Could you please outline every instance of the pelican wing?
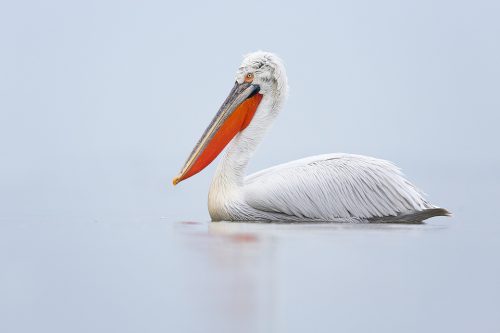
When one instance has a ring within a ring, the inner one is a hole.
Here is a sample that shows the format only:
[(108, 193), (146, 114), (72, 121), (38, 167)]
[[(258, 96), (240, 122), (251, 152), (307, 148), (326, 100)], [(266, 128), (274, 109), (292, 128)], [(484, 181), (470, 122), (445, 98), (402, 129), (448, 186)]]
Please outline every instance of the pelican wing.
[(399, 169), (394, 165), (387, 161), (364, 156), (348, 154), (326, 154), (307, 158), (276, 166), (251, 175), (245, 178), (244, 194), (245, 201), (253, 208), (271, 213), (278, 213), (300, 218), (332, 221), (340, 219), (345, 220), (363, 220), (391, 216), (395, 216), (420, 211), (435, 207), (424, 199), (422, 194), (417, 188), (404, 178)]

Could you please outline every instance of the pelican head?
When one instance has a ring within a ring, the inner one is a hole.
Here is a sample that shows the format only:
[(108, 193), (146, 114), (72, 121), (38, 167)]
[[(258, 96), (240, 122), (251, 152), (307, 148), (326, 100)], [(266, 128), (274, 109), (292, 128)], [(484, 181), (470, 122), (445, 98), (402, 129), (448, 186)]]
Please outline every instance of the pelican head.
[(282, 60), (276, 55), (272, 53), (261, 51), (259, 51), (246, 55), (236, 74), (236, 82), (243, 83), (250, 73), (253, 77), (252, 84), (260, 86), (260, 94), (281, 94), (286, 95), (287, 89), (287, 79), (286, 74)]
[(255, 123), (257, 117), (260, 122), (266, 121), (268, 123), (276, 116), (287, 93), (287, 79), (282, 60), (274, 54), (267, 52), (259, 51), (246, 55), (236, 74), (235, 83), (228, 96), (194, 148), (180, 172), (173, 180), (174, 185), (194, 175), (202, 170), (212, 162), (235, 136), (246, 129), (251, 123)]

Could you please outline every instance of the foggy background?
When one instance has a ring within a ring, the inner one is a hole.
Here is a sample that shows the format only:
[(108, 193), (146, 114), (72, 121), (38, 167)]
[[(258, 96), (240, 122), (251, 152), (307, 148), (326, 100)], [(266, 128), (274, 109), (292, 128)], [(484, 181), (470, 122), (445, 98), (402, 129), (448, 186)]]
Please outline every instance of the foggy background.
[(391, 1), (309, 2), (73, 1), (13, 1), (0, 4), (0, 216), (4, 218), (53, 217), (161, 216), (173, 219), (209, 219), (206, 204), (209, 183), (217, 161), (200, 174), (173, 188), (171, 182), (232, 86), (235, 72), (244, 54), (257, 50), (274, 51), (285, 61), (291, 93), (285, 107), (251, 162), (249, 172), (310, 155), (334, 152), (365, 154), (390, 160), (400, 166), (409, 178), (431, 196), (431, 200), (454, 211), (460, 210), (448, 196), (450, 183), (440, 183), (440, 175), (447, 175), (459, 190), (467, 191), (466, 184), (498, 169), (500, 65), (500, 3), (496, 1)]

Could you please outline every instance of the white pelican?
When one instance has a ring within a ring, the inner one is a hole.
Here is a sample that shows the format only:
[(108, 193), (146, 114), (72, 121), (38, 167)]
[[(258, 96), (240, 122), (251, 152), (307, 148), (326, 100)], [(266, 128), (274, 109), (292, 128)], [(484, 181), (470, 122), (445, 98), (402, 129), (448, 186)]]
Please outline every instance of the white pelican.
[(235, 84), (229, 95), (193, 150), (179, 174), (173, 181), (174, 185), (194, 175), (209, 165), (228, 144), (227, 153), (218, 166), (209, 191), (208, 202), (209, 213), (213, 221), (297, 221), (376, 222), (420, 222), (430, 217), (450, 215), (447, 210), (430, 204), (416, 187), (406, 180), (397, 167), (387, 161), (359, 155), (345, 154), (329, 154), (314, 156), (275, 166), (245, 177), (245, 169), (254, 151), (282, 107), (287, 95), (287, 78), (282, 61), (275, 54), (259, 51), (246, 56), (237, 72)]

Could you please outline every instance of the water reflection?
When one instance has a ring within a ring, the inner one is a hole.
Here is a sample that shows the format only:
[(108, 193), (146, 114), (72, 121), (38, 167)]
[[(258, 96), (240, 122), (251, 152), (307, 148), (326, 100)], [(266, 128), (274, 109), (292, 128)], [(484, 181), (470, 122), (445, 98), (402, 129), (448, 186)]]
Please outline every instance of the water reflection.
[[(209, 314), (202, 326), (204, 331), (233, 332), (273, 332), (273, 315), (275, 306), (274, 289), (274, 255), (273, 238), (251, 232), (237, 231), (227, 232), (220, 228), (214, 227), (214, 223), (179, 222), (176, 227), (182, 246), (190, 255), (191, 262), (197, 264), (203, 275), (193, 275), (185, 281), (192, 297), (196, 313), (202, 313)], [(193, 267), (186, 267), (190, 272)]]
[(294, 235), (305, 235), (303, 234), (313, 235), (329, 233), (337, 233), (343, 231), (378, 231), (385, 232), (406, 230), (409, 231), (425, 231), (448, 228), (450, 224), (444, 223), (437, 224), (435, 223), (431, 224), (421, 223), (417, 224), (411, 223), (368, 223), (364, 224), (348, 223), (336, 223), (332, 222), (318, 223), (303, 222), (281, 223), (247, 222), (214, 222), (208, 224), (208, 229), (211, 234), (246, 234), (250, 233), (262, 235), (287, 236)]
[[(349, 270), (353, 262), (356, 267), (356, 259), (350, 260), (351, 255), (342, 252), (346, 244), (363, 251), (364, 247), (359, 242), (368, 243), (374, 238), (386, 237), (391, 234), (402, 233), (406, 235), (433, 232), (438, 232), (447, 228), (447, 224), (380, 224), (296, 223), (243, 223), (225, 222), (205, 223), (187, 221), (176, 223), (174, 228), (178, 237), (179, 244), (187, 254), (185, 287), (193, 305), (192, 312), (204, 314), (200, 327), (204, 327), (208, 331), (231, 332), (273, 332), (278, 330), (280, 311), (289, 305), (279, 301), (283, 283), (291, 278), (287, 274), (299, 276), (308, 274), (301, 268), (308, 265), (303, 260), (322, 266), (328, 265), (327, 274), (334, 272), (337, 266), (347, 265)], [(276, 265), (285, 257), (293, 261), (284, 276), (278, 271)], [(311, 288), (309, 281), (305, 280), (300, 288), (304, 290)], [(305, 256), (313, 245), (314, 253)], [(335, 288), (325, 285), (325, 291)], [(280, 256), (279, 251), (287, 251), (285, 255)], [(296, 250), (304, 252), (293, 256)], [(328, 296), (335, 300), (335, 295)], [(319, 279), (315, 276), (308, 278)], [(284, 328), (279, 331), (288, 331)]]

